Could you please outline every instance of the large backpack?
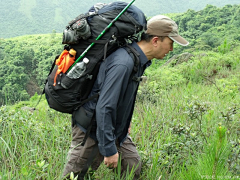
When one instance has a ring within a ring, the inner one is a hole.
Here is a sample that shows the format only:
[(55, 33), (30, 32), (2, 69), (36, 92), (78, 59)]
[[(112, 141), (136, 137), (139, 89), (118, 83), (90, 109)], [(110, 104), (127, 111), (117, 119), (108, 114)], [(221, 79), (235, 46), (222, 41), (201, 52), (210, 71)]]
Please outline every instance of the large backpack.
[[(110, 24), (128, 4), (120, 1), (107, 4), (99, 3), (90, 8), (88, 12), (80, 15), (69, 23), (63, 34), (63, 44), (67, 44), (64, 48), (64, 52), (61, 54), (68, 53), (72, 49), (76, 50), (75, 61), (82, 54), (91, 43), (95, 44), (85, 53), (84, 58), (87, 58), (89, 61), (86, 65), (85, 71), (80, 75), (82, 76), (76, 79), (72, 79), (67, 76), (68, 71), (63, 71), (59, 70), (60, 65), (55, 65), (56, 61), (61, 57), (56, 57), (55, 61), (49, 74), (46, 82), (44, 90), (49, 107), (64, 113), (72, 113), (73, 111), (92, 98), (96, 98), (97, 95), (90, 98), (88, 96), (92, 88), (97, 76), (100, 64), (107, 56), (120, 47), (124, 47), (129, 40), (137, 40), (138, 35), (146, 28), (146, 19), (143, 12), (134, 5), (129, 6), (127, 10), (123, 13), (101, 37), (99, 40), (96, 40), (106, 27)], [(76, 30), (76, 26), (84, 24), (87, 25), (81, 37)], [(67, 81), (67, 88), (65, 84)]]

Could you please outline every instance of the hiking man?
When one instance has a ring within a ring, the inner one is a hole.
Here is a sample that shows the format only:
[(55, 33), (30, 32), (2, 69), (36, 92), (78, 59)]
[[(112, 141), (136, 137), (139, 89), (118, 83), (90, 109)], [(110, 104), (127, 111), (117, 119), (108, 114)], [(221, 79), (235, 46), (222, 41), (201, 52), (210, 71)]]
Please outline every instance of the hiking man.
[[(78, 176), (78, 179), (83, 179), (89, 167), (96, 170), (103, 160), (106, 166), (113, 169), (117, 167), (119, 161), (121, 161), (121, 172), (124, 176), (124, 172), (134, 170), (134, 179), (140, 179), (141, 163), (140, 158), (135, 145), (129, 135), (129, 130), (138, 86), (139, 82), (133, 80), (132, 75), (134, 66), (133, 57), (124, 48), (120, 48), (107, 57), (101, 64), (98, 75), (92, 90), (90, 96), (99, 92), (99, 99), (90, 101), (73, 113), (72, 120), (73, 120), (72, 129), (72, 141), (70, 150), (68, 154), (68, 160), (63, 173), (63, 177), (68, 178), (71, 172)], [(159, 59), (163, 59), (168, 52), (173, 50), (173, 43), (175, 42), (183, 46), (190, 44), (178, 34), (178, 28), (176, 23), (171, 19), (162, 15), (158, 15), (151, 18), (147, 24), (147, 30), (143, 33), (140, 42), (134, 42), (130, 45), (139, 55), (139, 63), (137, 67), (137, 73), (133, 76), (141, 77), (145, 69), (150, 65), (153, 58)], [(93, 116), (95, 116), (91, 131), (84, 145), (80, 145), (84, 138), (87, 129), (85, 122)]]

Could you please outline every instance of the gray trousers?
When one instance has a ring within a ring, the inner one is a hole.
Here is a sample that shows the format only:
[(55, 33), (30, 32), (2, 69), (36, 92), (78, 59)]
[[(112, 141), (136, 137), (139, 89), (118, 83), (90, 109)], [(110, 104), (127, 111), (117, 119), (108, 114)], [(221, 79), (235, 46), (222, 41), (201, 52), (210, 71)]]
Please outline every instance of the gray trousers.
[[(68, 153), (67, 162), (63, 174), (63, 179), (69, 179), (69, 175), (72, 171), (76, 177), (77, 174), (79, 180), (84, 179), (84, 176), (88, 170), (91, 165), (92, 170), (97, 170), (104, 158), (99, 152), (97, 142), (92, 139), (93, 138), (88, 137), (84, 146), (80, 145), (85, 135), (77, 125), (72, 126), (72, 140), (70, 149)], [(136, 149), (135, 145), (132, 141), (130, 136), (128, 136), (121, 146), (117, 143), (116, 143), (120, 159), (121, 157), (121, 173), (123, 177), (125, 172), (128, 170), (129, 173), (133, 169), (135, 173), (134, 179), (140, 179), (141, 165), (140, 157)]]

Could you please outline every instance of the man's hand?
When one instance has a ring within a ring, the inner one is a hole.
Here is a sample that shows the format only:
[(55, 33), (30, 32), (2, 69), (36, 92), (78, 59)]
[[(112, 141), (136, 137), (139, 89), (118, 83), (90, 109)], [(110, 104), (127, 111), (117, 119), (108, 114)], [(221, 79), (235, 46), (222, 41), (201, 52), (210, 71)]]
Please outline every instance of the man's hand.
[(128, 129), (128, 133), (130, 136), (131, 130), (131, 122), (130, 125)]
[(115, 155), (108, 157), (104, 157), (104, 164), (109, 168), (116, 168), (118, 164), (118, 161), (119, 155), (117, 152)]

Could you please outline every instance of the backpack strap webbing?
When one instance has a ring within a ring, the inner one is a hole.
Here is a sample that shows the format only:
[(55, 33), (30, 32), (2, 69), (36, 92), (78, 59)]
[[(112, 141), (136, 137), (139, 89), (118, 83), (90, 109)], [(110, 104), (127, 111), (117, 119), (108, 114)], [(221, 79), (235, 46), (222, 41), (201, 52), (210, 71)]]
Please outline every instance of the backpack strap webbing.
[(92, 116), (90, 124), (88, 127), (83, 140), (80, 145), (83, 146), (84, 146), (84, 145), (86, 142), (87, 138), (88, 138), (92, 128), (93, 123), (95, 118), (96, 112), (96, 110), (94, 110), (93, 116)]
[(115, 43), (117, 40), (114, 36), (110, 39), (108, 40), (100, 40), (92, 39), (88, 39), (88, 42), (99, 44), (104, 44), (104, 52), (103, 55), (104, 53), (103, 60), (105, 60), (107, 56), (108, 45), (111, 44)]
[(99, 93), (97, 93), (92, 96), (82, 101), (75, 107), (74, 106), (74, 111), (81, 107), (83, 104), (87, 103), (87, 102), (99, 97)]

